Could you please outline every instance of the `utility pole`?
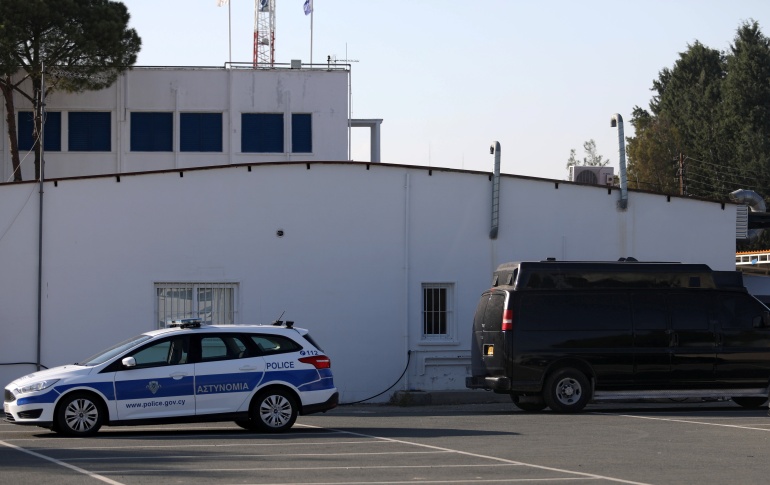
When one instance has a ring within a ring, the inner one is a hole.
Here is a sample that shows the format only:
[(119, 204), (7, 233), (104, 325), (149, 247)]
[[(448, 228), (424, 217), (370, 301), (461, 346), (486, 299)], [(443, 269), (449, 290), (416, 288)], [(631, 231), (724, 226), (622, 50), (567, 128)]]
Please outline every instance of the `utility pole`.
[(679, 158), (679, 185), (680, 195), (687, 195), (687, 191), (684, 160), (684, 155), (680, 151)]

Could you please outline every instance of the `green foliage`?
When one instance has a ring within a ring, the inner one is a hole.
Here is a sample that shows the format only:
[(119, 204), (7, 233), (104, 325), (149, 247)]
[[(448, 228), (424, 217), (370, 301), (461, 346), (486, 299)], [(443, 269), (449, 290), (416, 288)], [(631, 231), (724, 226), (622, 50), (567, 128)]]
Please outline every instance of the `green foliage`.
[(683, 156), (684, 170), (681, 177), (687, 194), (724, 200), (730, 192), (742, 188), (754, 190), (761, 194), (770, 194), (770, 103), (770, 41), (761, 33), (757, 21), (744, 22), (738, 29), (729, 52), (723, 53), (696, 42), (680, 55), (672, 68), (664, 68), (653, 82), (653, 97), (648, 111), (636, 106), (631, 122), (635, 128), (635, 136), (628, 139), (628, 161), (629, 185), (644, 189), (674, 193), (679, 192), (679, 157)]
[[(57, 89), (72, 92), (103, 89), (113, 84), (120, 74), (134, 64), (142, 42), (135, 30), (128, 28), (130, 14), (121, 2), (105, 0), (0, 0), (0, 86), (6, 99), (6, 107), (13, 106), (13, 100), (7, 98), (16, 92), (33, 102), (41, 97), (43, 73), (45, 67), (45, 95)], [(23, 82), (31, 79), (32, 92), (22, 90)], [(39, 148), (36, 146), (36, 175), (39, 176)], [(36, 134), (40, 132), (42, 121), (36, 118)], [(9, 124), (9, 137), (16, 139), (15, 124), (12, 132)]]
[(571, 166), (575, 165), (592, 166), (597, 166), (602, 167), (607, 165), (610, 161), (604, 159), (603, 156), (597, 153), (595, 140), (591, 139), (583, 144), (585, 156), (582, 160), (582, 164), (577, 158), (575, 149), (571, 149), (567, 164), (567, 170)]

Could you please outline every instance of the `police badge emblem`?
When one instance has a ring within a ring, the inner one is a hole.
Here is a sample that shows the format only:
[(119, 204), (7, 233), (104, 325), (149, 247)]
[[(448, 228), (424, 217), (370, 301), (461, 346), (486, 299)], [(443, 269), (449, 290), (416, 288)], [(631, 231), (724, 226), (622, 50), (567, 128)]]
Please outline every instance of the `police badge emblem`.
[(146, 387), (154, 396), (158, 390), (159, 390), (161, 386), (160, 385), (157, 381), (150, 381), (148, 385)]

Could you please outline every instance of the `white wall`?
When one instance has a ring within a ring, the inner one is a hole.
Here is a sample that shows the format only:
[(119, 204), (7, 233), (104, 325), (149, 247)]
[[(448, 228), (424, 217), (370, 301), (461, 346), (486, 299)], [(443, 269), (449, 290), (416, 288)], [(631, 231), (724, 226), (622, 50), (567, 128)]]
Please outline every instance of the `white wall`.
[[(503, 175), (501, 181), (499, 239), (489, 240), (491, 193), (490, 174), (403, 166), (344, 163), (292, 163), (218, 168), (146, 174), (47, 181), (44, 204), (42, 364), (50, 366), (76, 361), (123, 338), (154, 328), (154, 282), (239, 282), (238, 323), (268, 323), (281, 315), (310, 330), (332, 358), (333, 370), (343, 403), (366, 398), (385, 390), (400, 377), (411, 351), (411, 362), (406, 377), (379, 401), (400, 389), (463, 389), (469, 365), (470, 325), (479, 294), (490, 285), (492, 271), (501, 262), (555, 257), (560, 259), (613, 260), (629, 255), (638, 259), (706, 263), (720, 270), (734, 269), (736, 206), (630, 191), (627, 212), (616, 209), (619, 190)], [(0, 184), (0, 362), (34, 362), (37, 319), (37, 273), (38, 195), (36, 183)], [(440, 343), (422, 341), (422, 283), (454, 284), (454, 313), (450, 339)], [(0, 366), (0, 383), (34, 370), (33, 365)]]
[[(121, 75), (116, 83), (104, 90), (72, 94), (54, 91), (46, 100), (47, 111), (62, 111), (62, 152), (46, 152), (45, 178), (107, 174), (246, 163), (284, 161), (340, 161), (348, 159), (348, 72), (343, 70), (278, 69), (274, 70), (177, 68), (143, 68), (137, 67)], [(112, 140), (110, 152), (70, 152), (68, 148), (67, 111), (110, 111), (112, 115)], [(201, 153), (179, 152), (179, 112), (223, 112), (223, 151), (219, 153)], [(130, 152), (130, 112), (169, 111), (174, 113), (174, 152)], [(285, 153), (241, 153), (241, 113), (284, 113)], [(291, 113), (311, 113), (313, 153), (291, 154)], [(0, 181), (12, 179), (12, 165), (8, 147), (7, 122), (2, 115), (0, 145)], [(34, 155), (29, 153), (22, 166), (23, 180), (34, 179)], [(32, 111), (31, 103), (17, 94), (16, 110)]]

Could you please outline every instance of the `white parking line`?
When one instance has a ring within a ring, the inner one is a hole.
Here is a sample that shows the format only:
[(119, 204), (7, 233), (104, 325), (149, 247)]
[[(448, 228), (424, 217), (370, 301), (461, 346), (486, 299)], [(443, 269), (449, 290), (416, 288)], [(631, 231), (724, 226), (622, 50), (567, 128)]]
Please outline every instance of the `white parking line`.
[(766, 432), (770, 431), (770, 423), (761, 426), (768, 426), (768, 428), (752, 426), (731, 424), (715, 423), (682, 419), (666, 418), (662, 418), (650, 416), (631, 415), (608, 413), (593, 413), (598, 414), (641, 419), (658, 421), (673, 422), (711, 426), (733, 428), (751, 430), (762, 431)]
[(67, 468), (95, 479), (113, 485), (124, 485), (124, 484), (108, 478), (96, 473), (88, 471), (78, 467), (44, 455), (1, 441), (0, 440), (0, 445), (22, 452), (53, 463), (60, 466)]
[[(227, 454), (228, 459), (233, 458), (286, 458), (291, 459), (305, 457), (354, 456), (389, 455), (437, 454), (448, 453), (451, 450), (438, 450), (413, 452), (361, 452), (339, 453), (292, 453), (291, 455), (261, 454)], [(201, 460), (201, 455), (165, 455), (163, 456), (143, 456), (140, 458), (133, 456), (118, 456), (98, 457), (76, 458), (67, 459), (68, 462), (126, 461), (149, 460)]]
[[(513, 465), (518, 465), (561, 473), (575, 475), (585, 478), (602, 480), (633, 485), (650, 485), (643, 482), (638, 482), (600, 475), (550, 467), (522, 462), (491, 456), (484, 455), (414, 442), (370, 435), (331, 428), (322, 428), (357, 436), (371, 438), (376, 438), (391, 442), (404, 444), (472, 457), (490, 460)], [(392, 484), (399, 483), (409, 483), (407, 482), (367, 482), (367, 485), (388, 483)], [(436, 483), (453, 483), (451, 482), (441, 481)], [(490, 480), (479, 480), (479, 482), (487, 482)], [(554, 479), (542, 479), (550, 481)], [(430, 482), (420, 482), (423, 483), (432, 483)], [(530, 479), (525, 481), (534, 481)], [(463, 482), (469, 482), (464, 479)]]

